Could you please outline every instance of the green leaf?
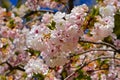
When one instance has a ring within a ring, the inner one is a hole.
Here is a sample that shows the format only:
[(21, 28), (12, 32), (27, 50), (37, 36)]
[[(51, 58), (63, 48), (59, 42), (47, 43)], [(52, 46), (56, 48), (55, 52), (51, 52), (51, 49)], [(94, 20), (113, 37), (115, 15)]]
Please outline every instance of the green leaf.
[(4, 46), (3, 44), (3, 48), (6, 49), (7, 48), (9, 44), (5, 44)]
[(96, 0), (96, 2), (103, 2), (105, 0)]
[[(83, 26), (82, 25), (83, 30), (89, 29), (90, 32), (90, 30), (93, 26), (94, 28), (94, 24), (96, 21), (96, 16), (99, 15), (99, 8), (97, 8), (93, 7), (90, 11), (88, 15), (85, 19)], [(92, 36), (92, 35), (89, 31), (88, 35), (91, 36)]]
[(0, 80), (7, 80), (5, 76), (0, 75)]
[(47, 27), (52, 30), (54, 30), (56, 27), (55, 28), (56, 22), (52, 21), (49, 26), (48, 24)]
[(91, 46), (91, 44), (89, 43), (79, 42), (80, 45), (85, 49), (89, 49)]
[(109, 63), (108, 65), (109, 60), (103, 60), (102, 62), (101, 60), (100, 68), (103, 69), (108, 69), (109, 65)]
[(8, 10), (10, 9), (12, 5), (11, 4), (10, 0), (0, 0), (0, 5)]
[(83, 71), (81, 70), (76, 71), (78, 72), (78, 77), (74, 78), (74, 80), (92, 80), (90, 76)]
[(39, 56), (40, 55), (40, 51), (34, 50), (30, 48), (26, 50), (27, 52), (31, 53), (32, 57), (34, 54), (35, 56)]
[(24, 80), (26, 79), (27, 75), (27, 73), (23, 73), (22, 78), (23, 76)]
[(112, 38), (113, 37), (109, 36), (103, 39), (105, 40), (102, 41), (112, 44), (113, 43)]
[(28, 0), (17, 0), (16, 8), (17, 7), (18, 8), (26, 2)]
[(12, 29), (15, 27), (14, 19), (11, 19), (7, 24), (8, 27)]
[(39, 56), (40, 55), (40, 51), (36, 51), (35, 49), (34, 54), (35, 56)]
[(100, 15), (99, 14), (99, 8), (94, 8), (96, 7), (92, 8), (90, 15), (90, 16), (94, 18), (94, 16)]
[(86, 80), (92, 80), (90, 76), (88, 76), (87, 75)]
[(18, 8), (21, 6), (22, 2), (22, 0), (18, 0), (16, 6)]
[(36, 80), (44, 80), (44, 75), (37, 73), (39, 74), (35, 74), (34, 72), (33, 79)]
[(115, 17), (115, 25), (114, 32), (117, 36), (119, 40), (120, 38), (120, 12), (116, 14), (115, 13), (114, 19)]
[(55, 2), (59, 2), (61, 0), (54, 0)]
[(101, 80), (101, 74), (98, 74), (98, 76), (99, 80)]
[(17, 51), (16, 50), (15, 54), (18, 55), (21, 53)]
[(30, 17), (26, 17), (26, 22), (30, 21), (31, 20), (33, 19)]
[(9, 38), (9, 39), (13, 44), (14, 39), (13, 38)]
[(101, 64), (101, 59), (100, 58), (96, 60), (98, 62), (98, 66), (102, 65)]
[(61, 74), (62, 75), (62, 79), (65, 79), (67, 76), (67, 72), (64, 68)]

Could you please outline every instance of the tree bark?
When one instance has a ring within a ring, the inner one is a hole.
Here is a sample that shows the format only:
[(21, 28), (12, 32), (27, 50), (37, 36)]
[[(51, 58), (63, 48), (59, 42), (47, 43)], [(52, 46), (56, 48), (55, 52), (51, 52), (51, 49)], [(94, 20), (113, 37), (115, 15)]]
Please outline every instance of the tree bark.
[(68, 3), (69, 9), (68, 13), (70, 13), (74, 6), (74, 2), (73, 4), (74, 0), (69, 0)]

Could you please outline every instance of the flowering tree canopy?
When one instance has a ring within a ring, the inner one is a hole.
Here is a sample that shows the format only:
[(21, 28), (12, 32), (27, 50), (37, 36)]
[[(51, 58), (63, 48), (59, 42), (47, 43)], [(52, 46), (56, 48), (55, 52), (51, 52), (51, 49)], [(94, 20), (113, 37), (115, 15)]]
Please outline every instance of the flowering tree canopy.
[[(77, 6), (73, 6), (73, 0), (28, 0), (23, 4), (21, 4), (23, 0), (18, 0), (18, 4), (14, 7), (10, 8), (9, 3), (4, 4), (3, 7), (0, 7), (0, 80), (120, 80), (120, 22), (120, 0), (97, 0), (96, 4), (91, 8), (84, 4)], [(55, 13), (54, 11), (50, 10), (41, 10), (40, 7), (48, 7), (52, 9), (58, 9), (59, 11)], [(4, 3), (5, 3), (5, 0), (0, 0)]]

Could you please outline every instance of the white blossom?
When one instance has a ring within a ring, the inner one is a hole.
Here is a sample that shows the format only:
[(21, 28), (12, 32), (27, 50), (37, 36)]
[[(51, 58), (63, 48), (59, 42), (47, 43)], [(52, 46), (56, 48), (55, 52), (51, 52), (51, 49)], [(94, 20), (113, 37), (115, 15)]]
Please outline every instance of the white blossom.
[(42, 59), (36, 58), (38, 59), (30, 59), (27, 64), (26, 66), (25, 64), (24, 70), (25, 68), (25, 72), (29, 75), (30, 78), (33, 74), (33, 73), (37, 73), (35, 74), (40, 73), (44, 75), (46, 75), (48, 72), (48, 68), (46, 64), (44, 63)]
[(115, 14), (116, 9), (115, 6), (111, 5), (108, 5), (104, 7), (100, 7), (99, 12), (101, 13), (99, 14), (103, 16), (102, 17), (110, 16), (114, 16)]

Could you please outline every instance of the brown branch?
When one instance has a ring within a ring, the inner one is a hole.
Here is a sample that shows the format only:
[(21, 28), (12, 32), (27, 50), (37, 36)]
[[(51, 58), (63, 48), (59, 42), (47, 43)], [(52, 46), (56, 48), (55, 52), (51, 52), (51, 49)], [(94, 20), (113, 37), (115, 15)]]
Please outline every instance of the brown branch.
[(16, 70), (15, 69), (17, 70), (24, 71), (26, 70), (18, 66), (17, 66), (12, 69)]
[(68, 76), (63, 80), (69, 80), (69, 78), (73, 76), (76, 72), (77, 71), (73, 72)]
[(74, 56), (78, 56), (81, 55), (86, 54), (92, 51), (115, 51), (111, 49), (91, 49), (77, 54), (72, 54), (71, 53), (70, 58)]
[[(23, 16), (23, 18), (26, 18), (34, 14), (43, 12), (46, 13), (44, 12), (55, 13), (51, 10), (40, 10), (38, 11), (32, 11)], [(33, 19), (25, 23), (25, 25), (27, 25), (37, 20), (41, 20), (42, 16), (43, 15), (38, 16), (37, 18), (33, 18)]]
[(41, 15), (40, 17), (35, 18), (25, 23), (25, 25), (27, 25), (33, 22), (41, 19)]
[(89, 62), (80, 67), (75, 71), (73, 72), (68, 76), (63, 80), (69, 80), (70, 76), (71, 77), (80, 70), (82, 69), (89, 64), (99, 59), (113, 59), (120, 60), (120, 58), (108, 57), (101, 57), (97, 58), (93, 60), (92, 60)]
[(68, 8), (68, 13), (70, 13), (74, 6), (73, 1), (75, 0), (69, 0), (68, 2), (69, 10)]
[(11, 72), (15, 70), (19, 70), (24, 72), (26, 70), (18, 66), (14, 66), (16, 67), (9, 67), (9, 70), (6, 74), (6, 76), (10, 74)]
[(6, 64), (6, 62), (2, 62), (1, 64), (0, 62), (0, 65)]
[(96, 44), (104, 45), (108, 46), (112, 48), (117, 52), (120, 53), (120, 50), (116, 48), (117, 47), (113, 45), (105, 42), (95, 42), (82, 40), (77, 41), (80, 43), (81, 42), (87, 43)]
[(98, 58), (97, 58), (93, 60), (92, 60), (79, 68), (78, 70), (79, 70), (83, 68), (89, 64), (97, 60), (102, 59), (113, 59), (120, 60), (120, 58), (108, 57), (100, 57)]
[(50, 10), (41, 10), (37, 11), (31, 11), (22, 17), (25, 18), (34, 14), (43, 12), (46, 13), (44, 12), (54, 13), (54, 11)]
[(17, 70), (24, 71), (26, 70), (19, 66), (12, 66), (9, 62), (5, 61), (6, 62), (2, 62), (0, 65), (6, 64), (10, 67), (8, 69), (9, 71), (5, 74), (8, 75), (14, 70)]

